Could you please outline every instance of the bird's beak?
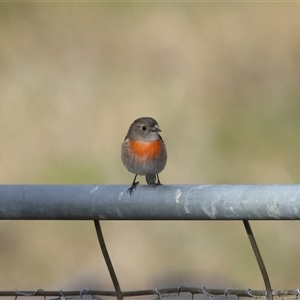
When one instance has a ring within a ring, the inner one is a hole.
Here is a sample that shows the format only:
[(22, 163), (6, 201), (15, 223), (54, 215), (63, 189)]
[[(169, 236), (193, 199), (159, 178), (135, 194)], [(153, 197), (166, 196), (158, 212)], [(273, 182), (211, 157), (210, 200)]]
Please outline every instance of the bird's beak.
[(155, 132), (161, 132), (161, 131), (158, 125), (156, 125), (154, 126), (152, 131)]

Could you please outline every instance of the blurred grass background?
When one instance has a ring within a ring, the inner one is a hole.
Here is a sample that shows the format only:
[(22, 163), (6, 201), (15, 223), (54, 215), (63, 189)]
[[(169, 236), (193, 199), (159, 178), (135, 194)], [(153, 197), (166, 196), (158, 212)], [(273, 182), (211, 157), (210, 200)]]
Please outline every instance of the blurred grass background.
[[(133, 177), (123, 166), (120, 159), (120, 147), (129, 126), (134, 119), (143, 116), (152, 116), (159, 122), (168, 151), (168, 163), (160, 178), (164, 184), (250, 183), (300, 183), (299, 141), (300, 127), (300, 34), (300, 8), (298, 3), (0, 3), (0, 178), (2, 184), (131, 184)], [(230, 286), (236, 288), (264, 288), (262, 278), (241, 222), (105, 222), (102, 227), (122, 289), (137, 289), (172, 286), (178, 284), (223, 288)], [(68, 288), (113, 288), (96, 239), (92, 222), (22, 222), (0, 221), (0, 281), (3, 289)], [(270, 222), (252, 222), (254, 231), (274, 289), (298, 288), (299, 284), (299, 222), (274, 221)]]

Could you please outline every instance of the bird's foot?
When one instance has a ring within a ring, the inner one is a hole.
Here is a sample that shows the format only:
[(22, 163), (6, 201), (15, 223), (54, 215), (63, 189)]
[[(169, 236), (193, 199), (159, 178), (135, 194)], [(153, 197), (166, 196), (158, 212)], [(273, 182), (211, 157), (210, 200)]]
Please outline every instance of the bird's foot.
[(162, 185), (162, 183), (160, 182), (158, 174), (156, 175), (157, 177), (157, 182), (154, 182), (152, 185), (154, 188), (160, 185)]
[(134, 189), (136, 189), (136, 187), (139, 183), (140, 182), (135, 182), (135, 179), (131, 186), (132, 187), (128, 188), (127, 192), (131, 195)]

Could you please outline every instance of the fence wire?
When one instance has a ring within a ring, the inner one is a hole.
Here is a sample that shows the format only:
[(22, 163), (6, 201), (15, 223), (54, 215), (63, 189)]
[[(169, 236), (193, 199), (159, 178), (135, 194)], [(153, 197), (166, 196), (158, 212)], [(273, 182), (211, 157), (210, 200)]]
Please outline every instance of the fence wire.
[[(229, 288), (223, 289), (189, 287), (183, 285), (175, 288), (157, 288), (144, 290), (122, 291), (122, 297), (134, 297), (151, 296), (151, 299), (158, 300), (164, 298), (181, 298), (194, 300), (198, 296), (202, 296), (201, 299), (206, 299), (211, 300), (214, 298), (217, 300), (221, 298), (228, 298), (233, 299), (234, 296), (238, 299), (242, 297), (256, 299), (267, 299), (267, 294), (266, 290), (238, 289)], [(48, 291), (41, 289), (34, 291), (0, 291), (0, 297), (14, 297), (15, 300), (18, 298), (32, 298), (41, 297), (45, 300), (64, 300), (87, 299), (98, 300), (103, 298), (101, 297), (117, 297), (117, 291), (97, 290), (84, 288), (80, 290), (66, 291), (58, 290), (60, 291)], [(275, 299), (288, 300), (297, 300), (300, 293), (300, 288), (293, 290), (273, 290), (272, 295)]]

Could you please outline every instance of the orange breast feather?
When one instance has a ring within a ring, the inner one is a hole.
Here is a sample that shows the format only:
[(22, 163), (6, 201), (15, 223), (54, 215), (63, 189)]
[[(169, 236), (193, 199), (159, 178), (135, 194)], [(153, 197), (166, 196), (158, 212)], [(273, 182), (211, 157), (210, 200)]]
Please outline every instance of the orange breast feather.
[(130, 144), (131, 149), (136, 155), (144, 157), (145, 159), (149, 158), (153, 158), (157, 156), (160, 153), (161, 149), (161, 142), (160, 140), (156, 140), (156, 141), (149, 142), (131, 141)]

